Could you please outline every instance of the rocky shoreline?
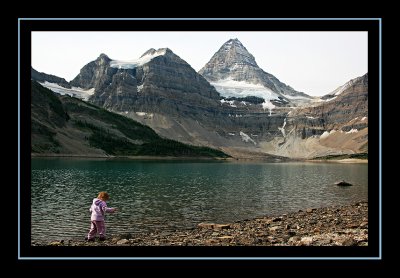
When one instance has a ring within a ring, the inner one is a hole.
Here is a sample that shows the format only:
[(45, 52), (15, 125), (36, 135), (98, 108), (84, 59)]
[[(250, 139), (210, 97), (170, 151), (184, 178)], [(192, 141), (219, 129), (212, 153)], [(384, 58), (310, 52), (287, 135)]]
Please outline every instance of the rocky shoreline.
[(200, 223), (197, 228), (172, 232), (161, 231), (152, 233), (136, 235), (129, 234), (125, 235), (113, 236), (102, 242), (90, 242), (71, 240), (64, 240), (48, 242), (32, 242), (32, 246), (152, 246), (368, 246), (368, 202), (360, 201), (350, 205), (319, 208), (310, 208), (292, 213), (240, 221), (228, 224)]

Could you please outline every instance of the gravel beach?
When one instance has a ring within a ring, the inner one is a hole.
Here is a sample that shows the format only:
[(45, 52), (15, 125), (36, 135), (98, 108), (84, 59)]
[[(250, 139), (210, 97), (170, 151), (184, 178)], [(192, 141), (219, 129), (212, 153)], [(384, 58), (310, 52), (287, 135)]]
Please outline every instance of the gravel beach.
[(55, 246), (368, 246), (368, 202), (360, 201), (350, 205), (319, 208), (309, 208), (292, 213), (239, 221), (232, 223), (199, 223), (196, 228), (189, 230), (179, 230), (172, 232), (161, 231), (145, 234), (135, 235), (137, 234), (111, 235), (106, 241), (85, 242), (83, 238), (81, 241), (73, 240), (64, 240), (44, 242), (32, 242), (33, 247), (46, 245)]

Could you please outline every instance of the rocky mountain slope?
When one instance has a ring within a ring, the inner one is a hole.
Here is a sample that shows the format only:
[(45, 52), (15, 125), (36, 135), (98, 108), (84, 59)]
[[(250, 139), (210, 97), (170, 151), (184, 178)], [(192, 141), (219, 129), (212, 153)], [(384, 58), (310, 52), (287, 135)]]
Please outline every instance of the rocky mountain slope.
[(150, 128), (132, 120), (67, 95), (59, 96), (55, 94), (49, 89), (42, 87), (39, 83), (32, 81), (31, 123), (32, 127), (31, 136), (31, 150), (33, 154), (48, 154), (90, 156), (164, 156), (187, 157), (228, 157), (223, 152), (204, 147), (198, 147), (187, 145), (171, 140), (161, 138)]
[(70, 83), (83, 89), (94, 88), (94, 94), (89, 98), (90, 102), (134, 119), (153, 128), (162, 136), (183, 142), (198, 145), (216, 147), (232, 153), (246, 153), (246, 156), (253, 156), (253, 146), (254, 142), (245, 131), (248, 127), (256, 125), (263, 130), (267, 130), (269, 126), (275, 126), (276, 130), (283, 120), (282, 116), (265, 118), (264, 115), (271, 115), (271, 111), (265, 109), (257, 98), (238, 99), (232, 100), (223, 99), (215, 89), (199, 74), (178, 56), (168, 49), (150, 49), (137, 59), (128, 61), (121, 61), (113, 60), (102, 54), (99, 58), (85, 66), (80, 74)]
[[(133, 119), (152, 128), (163, 137), (194, 145), (217, 148), (235, 157), (242, 158), (279, 159), (283, 157), (298, 158), (309, 158), (334, 154), (348, 154), (368, 151), (368, 75), (355, 79), (320, 99), (312, 98), (291, 88), (258, 67), (254, 58), (238, 40), (234, 39), (226, 42), (201, 71), (204, 77), (168, 48), (147, 50), (140, 58), (128, 61), (114, 60), (103, 54), (83, 67), (78, 76), (71, 81), (72, 89), (83, 91), (89, 102)], [(61, 87), (54, 91), (61, 93), (69, 90)]]
[(282, 131), (283, 138), (261, 143), (264, 150), (270, 153), (278, 153), (282, 155), (293, 157), (300, 156), (311, 157), (347, 153), (368, 153), (368, 73), (360, 77), (351, 80), (333, 92), (324, 96), (319, 100), (310, 106), (297, 108), (288, 113)]
[(213, 87), (201, 76), (194, 71), (187, 63), (169, 49), (167, 48), (155, 50), (151, 49), (142, 55), (139, 59), (130, 61), (120, 61), (112, 60), (103, 54), (95, 61), (90, 63), (83, 68), (80, 74), (70, 83), (86, 89), (91, 88), (95, 88), (95, 92), (90, 101), (103, 107), (121, 111), (134, 109), (140, 111), (148, 109), (147, 107), (151, 107), (152, 111), (156, 106), (161, 111), (166, 111), (173, 114), (179, 104), (173, 102), (180, 102), (179, 106), (184, 110), (190, 110), (193, 105), (205, 107), (214, 106), (219, 99), (219, 95)]

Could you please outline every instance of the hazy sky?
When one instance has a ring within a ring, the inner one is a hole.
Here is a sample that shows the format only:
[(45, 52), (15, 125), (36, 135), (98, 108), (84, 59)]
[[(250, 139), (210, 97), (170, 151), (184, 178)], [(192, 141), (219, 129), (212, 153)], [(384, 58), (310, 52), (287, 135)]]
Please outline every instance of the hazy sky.
[(197, 71), (201, 69), (221, 46), (225, 42), (231, 38), (238, 38), (247, 49), (255, 58), (258, 65), (265, 71), (272, 74), (280, 80), (298, 91), (304, 92), (310, 95), (323, 95), (332, 91), (349, 80), (362, 75), (368, 71), (368, 32), (363, 32), (32, 32), (32, 66), (40, 72), (56, 75), (70, 81), (76, 76), (84, 65), (94, 60), (102, 53), (107, 54), (111, 59), (122, 60), (129, 60), (138, 58), (150, 48), (169, 48), (188, 63)]

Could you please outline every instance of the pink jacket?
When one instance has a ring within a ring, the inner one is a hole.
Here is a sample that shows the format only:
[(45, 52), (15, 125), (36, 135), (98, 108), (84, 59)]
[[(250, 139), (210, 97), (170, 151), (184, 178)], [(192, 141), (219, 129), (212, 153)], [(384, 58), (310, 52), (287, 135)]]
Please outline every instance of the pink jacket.
[(93, 202), (89, 210), (91, 213), (91, 220), (100, 221), (104, 221), (104, 216), (106, 212), (110, 212), (111, 213), (115, 211), (115, 209), (113, 208), (108, 208), (106, 202), (101, 200), (97, 198), (95, 198), (94, 197)]

